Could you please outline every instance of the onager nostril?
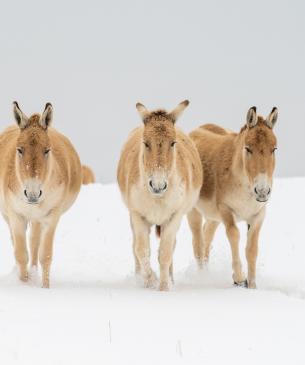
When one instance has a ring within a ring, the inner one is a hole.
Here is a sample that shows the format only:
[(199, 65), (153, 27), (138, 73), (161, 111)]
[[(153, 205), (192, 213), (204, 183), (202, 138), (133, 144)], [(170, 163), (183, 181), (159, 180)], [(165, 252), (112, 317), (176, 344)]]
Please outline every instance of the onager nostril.
[(271, 188), (269, 188), (267, 195), (270, 195), (271, 192)]
[(149, 184), (152, 189), (154, 189), (152, 182), (152, 180), (151, 181), (150, 179)]
[(27, 195), (27, 191), (25, 190), (24, 189), (24, 194), (27, 198), (28, 196)]
[(167, 183), (165, 181), (163, 188), (163, 190), (166, 190), (167, 188)]
[(42, 194), (42, 190), (40, 190), (39, 194), (39, 198), (40, 198)]
[(254, 190), (257, 195), (258, 193), (256, 186)]

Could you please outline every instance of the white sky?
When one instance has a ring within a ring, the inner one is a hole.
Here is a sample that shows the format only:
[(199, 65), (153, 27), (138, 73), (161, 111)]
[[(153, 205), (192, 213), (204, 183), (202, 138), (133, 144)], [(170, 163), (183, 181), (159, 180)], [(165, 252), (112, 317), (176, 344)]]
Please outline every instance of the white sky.
[(161, 1), (63, 1), (55, 0), (51, 2), (27, 0), (2, 2), (0, 16), (0, 46), (1, 51), (0, 84), (0, 117), (1, 129), (12, 122), (11, 103), (16, 99), (27, 114), (42, 111), (46, 101), (52, 102), (55, 111), (54, 126), (68, 136), (79, 151), (82, 161), (93, 167), (99, 180), (103, 182), (114, 181), (117, 162), (121, 148), (130, 130), (141, 123), (135, 108), (136, 101), (142, 101), (148, 108), (165, 107), (170, 109), (185, 98), (192, 102), (178, 123), (186, 132), (205, 122), (215, 122), (229, 128), (238, 130), (243, 123), (248, 108), (253, 105), (258, 106), (258, 111), (265, 115), (276, 105), (279, 109), (279, 119), (276, 131), (279, 141), (277, 174), (281, 176), (305, 175), (305, 164), (302, 160), (305, 131), (304, 113), (305, 109), (305, 76), (303, 71), (305, 63), (305, 3), (301, 1), (233, 1)]

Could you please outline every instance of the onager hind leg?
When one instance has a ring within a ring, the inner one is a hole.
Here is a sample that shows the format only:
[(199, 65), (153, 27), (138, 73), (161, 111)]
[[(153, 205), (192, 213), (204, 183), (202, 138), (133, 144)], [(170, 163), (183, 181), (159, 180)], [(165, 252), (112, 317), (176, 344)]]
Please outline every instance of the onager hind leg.
[(219, 224), (219, 222), (215, 221), (206, 221), (203, 227), (203, 245), (204, 257), (204, 261), (206, 261), (206, 263), (209, 259), (211, 244), (215, 234), (217, 228)]
[(52, 261), (53, 253), (53, 244), (54, 236), (58, 220), (58, 219), (52, 221), (47, 223), (42, 227), (41, 234), (41, 241), (39, 251), (39, 259), (42, 269), (42, 288), (49, 288), (50, 284), (50, 269)]
[(30, 242), (31, 262), (31, 267), (37, 267), (38, 257), (38, 253), (41, 236), (41, 228), (39, 223), (37, 222), (32, 222), (31, 227)]
[(20, 280), (24, 281), (28, 281), (28, 273), (27, 269), (28, 259), (28, 254), (26, 244), (26, 231), (27, 223), (25, 219), (18, 215), (14, 214), (9, 216), (9, 221), (10, 229), (13, 242), (15, 258), (19, 271), (19, 276)]
[(240, 236), (239, 231), (235, 223), (234, 218), (231, 212), (227, 208), (222, 208), (221, 213), (223, 221), (225, 225), (227, 237), (228, 237), (231, 247), (232, 257), (233, 279), (235, 284), (240, 285), (245, 285), (245, 277), (242, 271), (242, 267), (239, 252), (239, 244)]
[(157, 280), (157, 278), (155, 274), (151, 268), (150, 261), (150, 240), (149, 242), (150, 225), (137, 213), (132, 213), (131, 216), (132, 227), (134, 235), (134, 252), (136, 260), (136, 271), (139, 264), (141, 271), (144, 278), (144, 287), (154, 287)]
[(201, 267), (202, 267), (204, 260), (204, 250), (203, 235), (202, 220), (202, 216), (200, 212), (195, 208), (193, 208), (187, 215), (188, 222), (191, 230), (192, 232), (192, 238), (193, 250), (195, 258), (200, 268)]
[(160, 247), (159, 252), (160, 276), (160, 282), (159, 291), (169, 291), (169, 279), (172, 274), (173, 253), (175, 248), (176, 242), (176, 234), (181, 222), (182, 216), (174, 216), (171, 220), (167, 225), (162, 226), (161, 235)]

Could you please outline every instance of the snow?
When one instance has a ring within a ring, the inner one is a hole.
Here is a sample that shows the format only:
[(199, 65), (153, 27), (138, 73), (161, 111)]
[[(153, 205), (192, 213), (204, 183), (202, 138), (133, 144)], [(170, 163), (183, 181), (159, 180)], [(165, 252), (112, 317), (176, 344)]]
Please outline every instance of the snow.
[[(51, 277), (51, 289), (40, 289), (40, 273), (32, 273), (31, 282), (24, 284), (17, 279), (8, 229), (4, 221), (0, 220), (0, 365), (18, 364), (27, 365), (94, 364), (231, 364), (304, 364), (305, 306), (305, 249), (304, 234), (305, 178), (276, 179), (273, 192), (260, 238), (260, 249), (258, 264), (257, 291), (232, 286), (230, 248), (222, 226), (217, 231), (209, 265), (200, 272), (193, 261), (190, 232), (185, 219), (179, 231), (174, 259), (175, 284), (168, 293), (144, 288), (133, 276), (133, 261), (128, 213), (123, 203), (116, 185), (99, 185), (84, 186), (73, 208), (61, 218), (57, 231)], [(158, 271), (157, 258), (158, 241), (152, 233), (152, 261), (154, 268)], [(244, 265), (246, 260), (244, 254), (246, 227), (245, 223), (240, 225), (242, 236), (241, 248)]]

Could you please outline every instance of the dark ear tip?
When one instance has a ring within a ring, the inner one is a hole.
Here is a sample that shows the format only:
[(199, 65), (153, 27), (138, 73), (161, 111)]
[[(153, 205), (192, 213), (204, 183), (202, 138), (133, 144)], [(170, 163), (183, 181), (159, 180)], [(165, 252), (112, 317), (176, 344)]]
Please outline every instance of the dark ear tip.
[(257, 107), (255, 106), (251, 106), (253, 107), (249, 108), (255, 112), (257, 111)]
[(274, 106), (275, 107), (273, 107), (271, 112), (274, 113), (272, 112), (278, 111), (278, 108)]
[(52, 109), (52, 104), (49, 102), (47, 102), (45, 106), (45, 110), (49, 107), (51, 107)]
[(13, 101), (12, 105), (13, 103), (13, 106), (15, 106), (19, 108), (19, 106), (17, 102), (18, 101)]
[(185, 100), (181, 103), (184, 104), (186, 106), (187, 106), (191, 103), (190, 102), (189, 100)]

